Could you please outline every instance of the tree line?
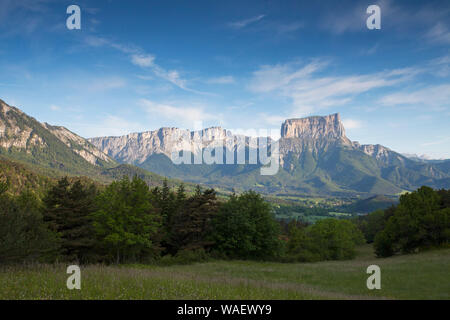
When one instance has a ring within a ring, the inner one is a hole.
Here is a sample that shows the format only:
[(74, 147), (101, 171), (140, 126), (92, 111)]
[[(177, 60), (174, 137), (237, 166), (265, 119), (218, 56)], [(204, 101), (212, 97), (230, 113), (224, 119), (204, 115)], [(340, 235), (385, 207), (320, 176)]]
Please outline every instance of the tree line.
[(215, 189), (202, 189), (198, 185), (192, 193), (187, 193), (183, 184), (172, 190), (165, 181), (161, 187), (150, 188), (143, 180), (136, 176), (132, 179), (125, 177), (101, 188), (85, 180), (62, 178), (48, 189), (41, 199), (28, 189), (18, 195), (8, 194), (8, 184), (0, 181), (0, 263), (31, 261), (53, 262), (58, 261), (76, 261), (80, 263), (115, 263), (169, 261), (185, 262), (212, 258), (229, 259), (247, 259), (285, 261), (312, 261), (353, 258), (355, 246), (363, 241), (362, 235), (356, 226), (348, 221), (332, 219), (325, 219), (313, 225), (308, 225), (294, 221), (290, 223), (276, 220), (272, 207), (262, 196), (252, 191), (232, 195), (226, 199), (218, 199)]
[(378, 210), (366, 216), (358, 218), (355, 222), (358, 227), (363, 233), (367, 241), (374, 244), (375, 252), (378, 257), (386, 257), (398, 254), (404, 254), (411, 253), (435, 247), (443, 247), (448, 246), (450, 238), (450, 190), (434, 190), (431, 188), (424, 186), (415, 191), (402, 195), (398, 205), (389, 208), (385, 210)]

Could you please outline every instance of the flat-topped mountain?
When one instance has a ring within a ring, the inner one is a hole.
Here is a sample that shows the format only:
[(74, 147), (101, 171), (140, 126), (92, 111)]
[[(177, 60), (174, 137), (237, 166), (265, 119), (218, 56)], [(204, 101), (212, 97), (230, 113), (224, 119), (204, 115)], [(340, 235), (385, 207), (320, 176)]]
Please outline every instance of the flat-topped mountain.
[[(162, 177), (125, 165), (131, 164), (164, 176), (236, 190), (253, 189), (261, 192), (275, 194), (312, 194), (329, 195), (380, 194), (393, 195), (425, 185), (437, 188), (450, 188), (450, 160), (432, 162), (414, 161), (386, 147), (379, 145), (362, 145), (347, 138), (339, 114), (285, 120), (281, 127), (281, 137), (278, 142), (279, 148), (279, 169), (275, 175), (260, 175), (261, 164), (249, 162), (250, 152), (259, 153), (262, 147), (256, 139), (235, 134), (223, 128), (214, 127), (196, 131), (168, 128), (116, 137), (101, 137), (85, 139), (63, 127), (42, 123), (0, 100), (0, 156), (41, 168), (55, 170), (62, 173), (93, 176), (109, 179), (125, 174), (130, 175), (136, 174), (145, 175), (150, 183), (161, 183)], [(171, 154), (190, 150), (194, 155), (203, 154), (206, 150), (217, 146), (223, 148), (224, 154), (232, 154), (231, 162), (225, 161), (221, 164), (174, 164), (171, 159)], [(238, 151), (245, 153), (244, 162), (233, 161)], [(266, 138), (269, 145), (275, 142)]]
[(398, 194), (405, 190), (412, 190), (423, 185), (429, 185), (435, 187), (450, 187), (450, 169), (447, 163), (429, 164), (413, 161), (386, 147), (379, 145), (362, 145), (347, 138), (345, 134), (345, 129), (338, 113), (326, 116), (316, 116), (297, 119), (289, 119), (283, 122), (279, 141), (280, 161), (280, 169), (275, 176), (260, 176), (260, 165), (248, 164), (173, 164), (170, 158), (171, 152), (190, 151), (195, 150), (200, 153), (202, 149), (215, 144), (223, 146), (223, 148), (235, 152), (240, 142), (244, 141), (244, 146), (247, 150), (259, 147), (248, 137), (240, 136), (220, 127), (207, 128), (200, 131), (192, 131), (175, 128), (162, 128), (158, 130), (140, 133), (135, 133), (119, 137), (100, 137), (87, 139), (95, 146), (119, 162), (131, 163), (156, 173), (189, 181), (206, 183), (231, 188), (256, 189), (261, 192), (282, 193), (333, 194), (363, 193), (374, 194)]
[(345, 129), (340, 119), (340, 115), (338, 113), (326, 116), (315, 116), (297, 119), (289, 119), (283, 122), (281, 129), (281, 138), (292, 138), (311, 139), (315, 140), (320, 139), (331, 139), (349, 141), (345, 134)]

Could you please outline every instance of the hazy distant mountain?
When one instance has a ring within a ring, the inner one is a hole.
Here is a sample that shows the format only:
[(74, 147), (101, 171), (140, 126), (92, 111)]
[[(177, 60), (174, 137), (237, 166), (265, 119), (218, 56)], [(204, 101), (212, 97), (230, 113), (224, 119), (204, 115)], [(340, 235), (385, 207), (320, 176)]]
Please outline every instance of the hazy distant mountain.
[(397, 205), (397, 201), (391, 198), (381, 195), (376, 195), (365, 199), (359, 200), (349, 205), (343, 207), (342, 210), (353, 213), (368, 213), (372, 212), (376, 210), (383, 210), (393, 205)]
[(412, 160), (418, 161), (421, 162), (440, 162), (449, 161), (450, 159), (438, 158), (440, 159), (432, 158), (432, 157), (425, 154), (417, 155), (419, 154), (413, 154), (403, 153), (402, 155)]
[[(159, 174), (195, 182), (201, 182), (236, 189), (255, 189), (261, 192), (283, 194), (332, 194), (336, 195), (362, 193), (371, 194), (397, 194), (405, 190), (413, 190), (425, 184), (437, 188), (450, 187), (450, 163), (421, 163), (410, 159), (381, 145), (363, 145), (351, 141), (346, 137), (344, 128), (338, 113), (327, 116), (317, 116), (298, 119), (288, 119), (281, 125), (281, 137), (279, 141), (280, 159), (280, 169), (275, 176), (264, 176), (260, 174), (260, 164), (185, 164), (175, 165), (170, 158), (172, 153), (189, 150), (199, 153), (212, 145), (223, 145), (225, 155), (226, 151), (236, 153), (238, 146), (237, 141), (245, 141), (243, 147), (247, 153), (247, 160), (251, 149), (258, 148), (249, 137), (237, 136), (222, 128), (215, 127), (193, 132), (176, 128), (164, 128), (154, 131), (135, 133), (118, 137), (101, 137), (88, 139), (91, 143), (102, 151), (120, 162), (131, 163)], [(207, 139), (198, 140), (203, 135)]]

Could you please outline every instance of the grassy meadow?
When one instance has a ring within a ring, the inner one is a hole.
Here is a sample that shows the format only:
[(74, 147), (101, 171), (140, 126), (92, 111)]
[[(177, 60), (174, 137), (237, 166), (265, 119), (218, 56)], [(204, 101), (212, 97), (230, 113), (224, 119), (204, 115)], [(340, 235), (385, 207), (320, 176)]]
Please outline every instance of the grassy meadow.
[[(375, 258), (371, 246), (367, 245), (358, 248), (358, 256), (355, 260), (308, 263), (282, 263), (243, 261), (217, 261), (187, 265), (159, 266), (137, 265), (106, 266), (98, 265), (85, 266), (81, 268), (82, 280), (82, 290), (67, 290), (66, 285), (67, 275), (65, 265), (44, 265), (6, 266), (0, 267), (0, 299), (450, 299), (450, 249), (434, 250), (417, 254), (398, 256), (382, 259)], [(381, 267), (381, 290), (367, 290), (366, 285), (366, 267), (375, 263)]]

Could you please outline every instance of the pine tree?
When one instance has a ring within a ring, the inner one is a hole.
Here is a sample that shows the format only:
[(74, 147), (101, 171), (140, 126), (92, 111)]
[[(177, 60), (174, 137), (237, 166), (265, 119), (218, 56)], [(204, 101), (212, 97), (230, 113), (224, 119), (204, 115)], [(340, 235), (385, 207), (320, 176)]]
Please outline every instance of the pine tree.
[(174, 224), (174, 228), (173, 232), (174, 238), (174, 243), (177, 250), (193, 250), (201, 248), (208, 248), (213, 244), (209, 239), (210, 233), (212, 230), (211, 221), (213, 216), (218, 212), (219, 206), (216, 196), (215, 190), (211, 189), (207, 189), (202, 193), (200, 188), (198, 185), (194, 194), (186, 200), (186, 204), (180, 211)]
[(95, 199), (97, 192), (94, 185), (85, 186), (78, 180), (71, 184), (68, 179), (65, 177), (58, 181), (58, 183), (49, 190), (43, 200), (44, 206), (43, 213), (44, 219), (48, 224), (51, 230), (59, 234), (61, 241), (62, 254), (69, 260), (76, 260), (80, 262), (86, 262), (90, 260), (94, 254), (95, 236), (92, 224), (91, 214), (95, 211)]
[(51, 232), (46, 225), (39, 210), (40, 203), (38, 198), (32, 192), (25, 190), (18, 196), (13, 196), (6, 194), (6, 188), (4, 193), (0, 193), (0, 263), (5, 262), (40, 261), (45, 262), (52, 261), (58, 248), (59, 243), (56, 234)]

